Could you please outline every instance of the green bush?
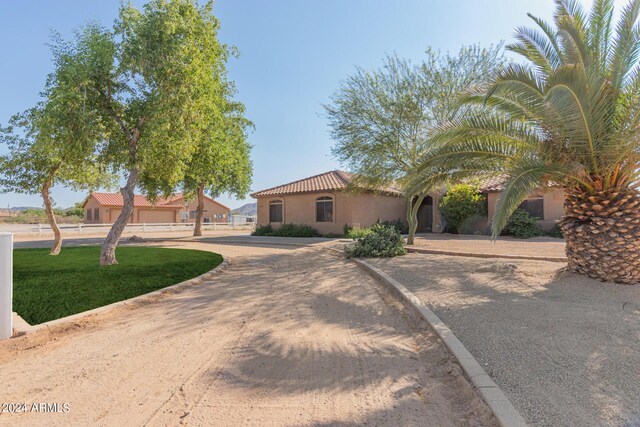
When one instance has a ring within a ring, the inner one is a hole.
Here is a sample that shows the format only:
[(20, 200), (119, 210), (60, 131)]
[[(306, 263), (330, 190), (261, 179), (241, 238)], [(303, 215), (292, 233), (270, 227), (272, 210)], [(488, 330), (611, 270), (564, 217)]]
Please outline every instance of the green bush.
[(439, 207), (441, 213), (447, 224), (455, 234), (464, 231), (464, 226), (474, 219), (480, 216), (486, 215), (486, 196), (480, 192), (477, 186), (469, 184), (458, 184), (449, 188), (446, 194), (440, 202)]
[(392, 257), (405, 254), (404, 241), (401, 235), (395, 227), (387, 225), (378, 224), (374, 224), (370, 229), (369, 233), (362, 237), (357, 239), (353, 245), (345, 247), (345, 254), (348, 258), (355, 257)]
[(379, 222), (379, 224), (387, 226), (391, 226), (395, 228), (400, 234), (407, 234), (408, 232), (408, 224), (400, 219), (398, 219), (394, 221), (385, 221)]
[(354, 239), (362, 238), (372, 232), (371, 228), (352, 227), (351, 226), (345, 235), (347, 238)]
[(307, 225), (299, 224), (284, 224), (275, 230), (270, 224), (263, 226), (258, 226), (251, 235), (258, 236), (290, 237), (316, 237), (320, 235), (315, 229)]
[(526, 211), (518, 208), (510, 217), (505, 228), (506, 233), (515, 237), (525, 239), (542, 235), (542, 231), (535, 221), (537, 220)]
[(556, 224), (552, 229), (547, 232), (547, 235), (550, 237), (558, 238), (563, 239), (564, 237), (562, 230), (559, 224)]

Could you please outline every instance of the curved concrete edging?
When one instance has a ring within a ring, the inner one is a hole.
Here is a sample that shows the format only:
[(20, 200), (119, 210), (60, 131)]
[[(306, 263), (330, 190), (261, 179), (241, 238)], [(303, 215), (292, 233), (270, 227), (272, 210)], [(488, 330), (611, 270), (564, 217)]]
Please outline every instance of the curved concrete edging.
[(413, 253), (429, 254), (466, 257), (485, 258), (498, 258), (520, 260), (532, 260), (554, 262), (561, 262), (565, 263), (569, 260), (565, 257), (559, 257), (543, 256), (525, 255), (499, 254), (468, 252), (449, 251), (443, 250), (418, 248), (409, 246), (404, 247), (408, 252)]
[(362, 268), (380, 280), (416, 309), (427, 322), (455, 357), (467, 376), (491, 410), (501, 426), (507, 427), (522, 426), (527, 426), (525, 420), (514, 407), (500, 388), (489, 376), (473, 356), (440, 318), (420, 301), (416, 296), (401, 284), (387, 274), (363, 260), (353, 258), (352, 260)]
[(153, 297), (166, 293), (177, 291), (183, 288), (204, 282), (212, 276), (217, 274), (224, 270), (230, 263), (228, 258), (221, 255), (224, 259), (220, 264), (211, 270), (195, 277), (176, 284), (172, 285), (144, 294), (124, 300), (115, 302), (114, 303), (54, 320), (36, 325), (29, 325), (26, 330), (14, 328), (17, 333), (31, 333), (49, 327), (57, 326), (61, 324), (76, 320), (84, 317), (101, 313), (120, 307), (141, 302)]

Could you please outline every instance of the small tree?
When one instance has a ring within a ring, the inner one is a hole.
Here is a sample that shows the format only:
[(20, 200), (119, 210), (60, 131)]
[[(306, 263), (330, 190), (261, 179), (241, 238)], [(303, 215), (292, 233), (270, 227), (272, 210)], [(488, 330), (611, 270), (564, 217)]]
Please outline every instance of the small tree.
[(497, 71), (504, 63), (501, 46), (492, 46), (486, 49), (475, 46), (461, 48), (457, 55), (443, 55), (431, 49), (427, 49), (425, 61), (416, 66), (396, 56), (388, 56), (380, 69), (369, 71), (358, 68), (355, 74), (344, 81), (332, 99), (332, 104), (325, 106), (331, 130), (331, 135), (336, 142), (333, 151), (334, 156), (356, 174), (356, 182), (363, 186), (381, 187), (394, 183), (401, 185), (406, 198), (409, 229), (408, 244), (412, 244), (417, 225), (417, 212), (431, 187), (415, 187), (410, 185), (417, 166), (431, 147), (430, 135), (434, 129), (467, 110), (457, 102), (457, 94), (469, 87), (482, 82)]
[[(50, 77), (45, 94), (49, 99), (32, 109), (12, 117), (8, 127), (0, 130), (0, 143), (5, 144), (9, 152), (0, 158), (0, 191), (41, 195), (48, 222), (54, 234), (54, 242), (50, 250), (50, 255), (58, 255), (62, 245), (62, 236), (57, 223), (50, 191), (54, 185), (59, 184), (78, 190), (88, 190), (102, 186), (109, 186), (112, 182), (111, 175), (106, 173), (94, 151), (94, 145), (86, 142), (98, 137), (91, 132), (99, 132), (99, 128), (87, 125), (93, 118), (88, 113), (75, 116), (83, 121), (74, 120), (67, 109), (61, 107), (54, 75)], [(68, 106), (74, 100), (65, 100)]]
[(480, 216), (486, 215), (485, 203), (487, 198), (479, 191), (478, 187), (470, 184), (458, 184), (449, 188), (446, 194), (440, 202), (439, 207), (441, 214), (454, 233), (462, 233), (464, 225), (469, 223), (469, 221)]
[(218, 21), (212, 14), (213, 2), (200, 7), (196, 0), (151, 0), (141, 11), (129, 4), (123, 4), (113, 31), (91, 23), (80, 30), (72, 44), (56, 43), (56, 73), (69, 77), (63, 87), (65, 94), (74, 94), (84, 100), (83, 108), (93, 111), (100, 117), (99, 126), (105, 129), (105, 143), (102, 147), (102, 152), (113, 168), (126, 172), (126, 185), (121, 189), (124, 205), (103, 243), (100, 259), (100, 265), (117, 264), (115, 253), (118, 241), (133, 211), (134, 193), (137, 186), (152, 200), (169, 193), (183, 181), (185, 173), (205, 127), (209, 126), (210, 90), (216, 87), (217, 69), (225, 57), (225, 48), (217, 41)]

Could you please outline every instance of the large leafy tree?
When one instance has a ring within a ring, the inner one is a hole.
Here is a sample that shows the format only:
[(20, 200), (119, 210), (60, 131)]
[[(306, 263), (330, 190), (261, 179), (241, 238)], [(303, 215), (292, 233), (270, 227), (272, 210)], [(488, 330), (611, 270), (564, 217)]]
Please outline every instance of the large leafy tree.
[(103, 243), (100, 261), (101, 265), (116, 264), (115, 251), (123, 230), (133, 211), (134, 193), (137, 186), (153, 200), (162, 195), (167, 195), (182, 182), (185, 172), (198, 145), (198, 141), (210, 121), (211, 105), (209, 91), (216, 87), (217, 69), (226, 56), (224, 47), (217, 39), (219, 23), (212, 13), (213, 1), (201, 7), (196, 0), (152, 0), (141, 11), (129, 4), (123, 4), (113, 30), (94, 24), (87, 25), (80, 30), (72, 43), (57, 45), (57, 72), (70, 76), (63, 89), (67, 93), (75, 93), (84, 95), (84, 107), (96, 112), (105, 131), (107, 143), (102, 153), (114, 169), (123, 171), (127, 182), (121, 190), (125, 205)]
[(371, 71), (358, 68), (355, 74), (343, 82), (333, 97), (331, 104), (325, 106), (332, 137), (336, 142), (333, 151), (334, 156), (356, 174), (356, 184), (365, 187), (381, 188), (393, 184), (400, 185), (405, 193), (407, 205), (407, 221), (409, 225), (408, 243), (412, 245), (417, 223), (417, 215), (420, 205), (431, 189), (414, 191), (407, 183), (431, 145), (430, 133), (440, 125), (463, 113), (468, 107), (456, 102), (456, 95), (470, 86), (484, 81), (504, 63), (501, 46), (482, 48), (478, 46), (463, 47), (456, 55), (444, 54), (428, 49), (422, 63), (415, 65), (396, 56), (387, 56), (381, 68)]
[[(44, 100), (35, 107), (11, 118), (8, 126), (0, 131), (0, 142), (7, 147), (8, 153), (0, 157), (0, 191), (41, 195), (47, 218), (54, 235), (54, 242), (50, 251), (50, 255), (58, 255), (62, 245), (62, 236), (56, 220), (50, 191), (57, 183), (76, 190), (87, 190), (112, 185), (112, 175), (108, 174), (96, 154), (96, 147), (91, 141), (101, 136), (101, 127), (92, 122), (96, 119), (86, 110), (82, 111), (82, 99), (60, 99), (65, 95), (58, 92), (58, 76), (53, 75), (49, 78)], [(68, 107), (74, 104), (80, 114), (71, 114)]]
[(471, 91), (466, 102), (485, 107), (443, 126), (437, 138), (441, 145), (429, 153), (417, 170), (412, 185), (415, 190), (429, 188), (445, 177), (458, 178), (488, 174), (502, 174), (506, 179), (505, 188), (499, 199), (492, 225), (494, 236), (502, 230), (511, 214), (531, 191), (546, 185), (559, 185), (566, 191), (565, 212), (562, 223), (570, 269), (599, 279), (624, 283), (637, 283), (640, 279), (640, 199), (637, 188), (640, 156), (640, 27), (638, 23), (640, 0), (632, 0), (622, 9), (617, 25), (613, 25), (613, 0), (596, 0), (588, 13), (575, 0), (557, 0), (552, 24), (530, 15), (538, 28), (517, 28), (516, 42), (507, 48), (522, 56), (527, 63), (507, 67), (488, 86)]
[(252, 163), (249, 156), (251, 147), (247, 140), (247, 130), (253, 125), (244, 116), (244, 106), (236, 102), (231, 102), (225, 98), (221, 116), (216, 120), (212, 122), (200, 141), (185, 174), (183, 188), (186, 198), (198, 198), (194, 236), (202, 236), (202, 224), (205, 190), (214, 197), (224, 193), (234, 194), (238, 197), (244, 197), (249, 190), (252, 173)]

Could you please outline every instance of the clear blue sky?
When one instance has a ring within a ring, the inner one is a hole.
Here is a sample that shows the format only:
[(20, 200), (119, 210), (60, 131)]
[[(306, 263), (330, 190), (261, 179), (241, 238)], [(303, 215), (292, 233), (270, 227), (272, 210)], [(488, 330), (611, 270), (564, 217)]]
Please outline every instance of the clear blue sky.
[[(221, 41), (238, 46), (241, 56), (229, 63), (229, 73), (239, 89), (238, 97), (247, 107), (247, 116), (255, 123), (256, 129), (250, 136), (254, 166), (253, 191), (262, 189), (337, 168), (338, 164), (331, 156), (330, 149), (332, 145), (322, 107), (343, 79), (353, 72), (355, 67), (376, 68), (385, 54), (395, 52), (400, 56), (419, 62), (427, 45), (445, 51), (457, 51), (461, 45), (475, 43), (488, 44), (512, 40), (514, 27), (528, 23), (527, 11), (550, 20), (553, 7), (553, 0), (237, 0), (217, 0), (214, 14), (221, 20)], [(5, 124), (11, 115), (34, 105), (52, 67), (47, 43), (52, 29), (70, 39), (73, 29), (87, 21), (95, 19), (109, 26), (116, 18), (119, 2), (107, 0), (0, 0), (0, 124)], [(0, 194), (0, 206), (42, 206), (40, 197), (14, 194)], [(86, 195), (57, 187), (52, 193), (57, 206), (66, 207), (83, 199)], [(234, 208), (253, 199), (236, 200), (225, 195), (218, 200)], [(137, 0), (138, 7), (145, 2)]]

